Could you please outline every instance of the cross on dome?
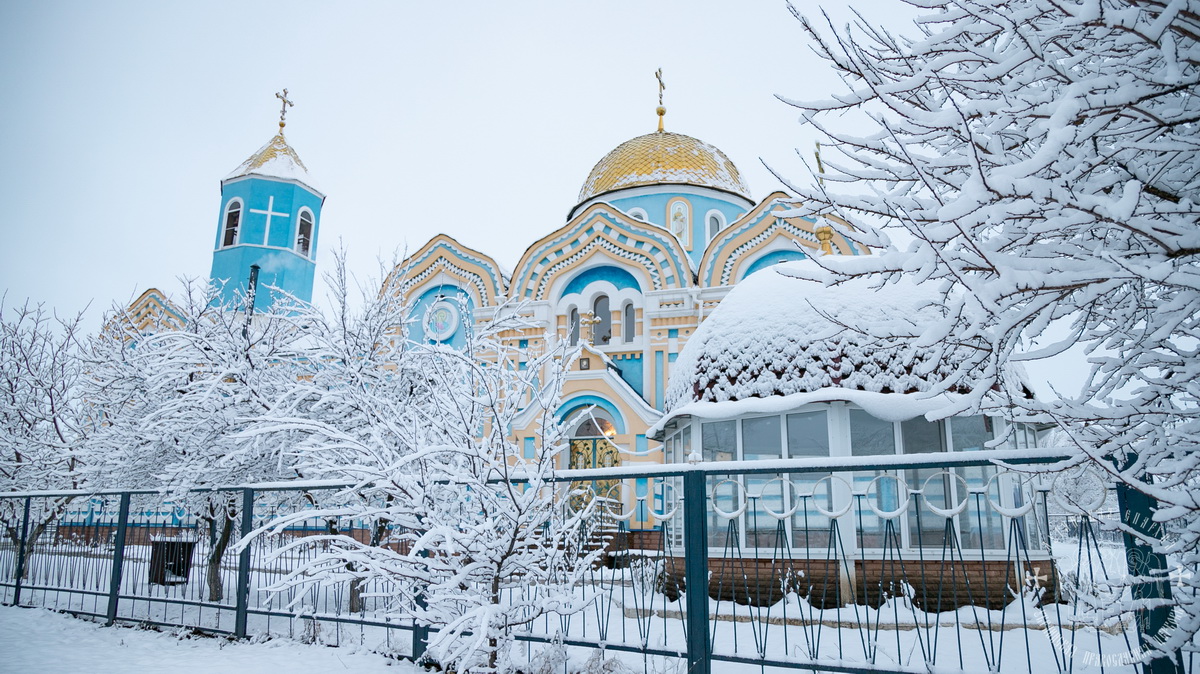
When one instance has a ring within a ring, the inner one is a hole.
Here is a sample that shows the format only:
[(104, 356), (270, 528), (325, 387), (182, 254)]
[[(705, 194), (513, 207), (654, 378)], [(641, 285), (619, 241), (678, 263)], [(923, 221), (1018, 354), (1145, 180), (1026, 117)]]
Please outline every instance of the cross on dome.
[(658, 132), (664, 132), (664, 124), (665, 108), (663, 105), (663, 95), (665, 88), (665, 84), (662, 75), (662, 70), (660, 66), (656, 71), (655, 75), (658, 82), (658, 98), (659, 104), (656, 110), (658, 117)]
[(281, 112), (279, 126), (282, 130), (285, 126), (285, 118), (288, 107), (294, 107), (294, 103), (287, 98), (288, 94), (288, 89), (284, 88), (281, 93), (279, 91), (274, 95), (281, 100)]

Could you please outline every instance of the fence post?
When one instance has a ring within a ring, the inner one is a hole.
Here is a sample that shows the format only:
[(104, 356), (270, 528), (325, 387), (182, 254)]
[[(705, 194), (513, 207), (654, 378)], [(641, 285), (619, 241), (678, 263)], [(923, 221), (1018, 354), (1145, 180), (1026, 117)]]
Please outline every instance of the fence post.
[(120, 499), (117, 527), (111, 574), (106, 626), (110, 626), (114, 623), (117, 616), (124, 554), (131, 499), (131, 492), (122, 492)]
[(254, 496), (254, 490), (246, 487), (242, 492), (242, 517), (240, 531), (243, 547), (239, 555), (236, 595), (235, 638), (244, 639), (247, 635), (247, 627), (251, 554), (251, 546), (244, 540), (253, 530)]
[(26, 496), (24, 504), (23, 515), (20, 538), (18, 545), (18, 553), (14, 591), (13, 606), (19, 606), (23, 577), (25, 573), (25, 568), (27, 552), (27, 542), (31, 504), (31, 496)]
[(710, 674), (711, 670), (709, 635), (709, 621), (708, 598), (709, 591), (706, 497), (705, 490), (706, 474), (698, 470), (691, 470), (684, 474), (684, 536), (688, 674)]

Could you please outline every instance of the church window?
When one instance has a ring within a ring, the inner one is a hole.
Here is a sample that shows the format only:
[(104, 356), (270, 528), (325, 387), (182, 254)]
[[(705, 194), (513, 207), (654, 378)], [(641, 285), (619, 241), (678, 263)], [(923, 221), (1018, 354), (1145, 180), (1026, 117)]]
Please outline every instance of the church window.
[(305, 257), (309, 257), (311, 249), (313, 230), (313, 217), (311, 212), (306, 208), (300, 210), (299, 219), (299, 223), (296, 242), (296, 252)]
[(577, 308), (571, 307), (568, 317), (569, 341), (571, 346), (577, 345), (580, 337), (580, 315)]
[(639, 208), (633, 208), (628, 211), (629, 216), (637, 220), (644, 222), (648, 222), (648, 217), (646, 213), (643, 209)]
[(595, 299), (593, 307), (593, 316), (596, 321), (593, 326), (592, 343), (596, 345), (608, 345), (612, 337), (612, 315), (610, 309), (610, 302), (608, 296), (602, 294)]
[(242, 205), (240, 200), (232, 199), (227, 206), (224, 221), (224, 228), (221, 247), (227, 247), (235, 245), (238, 239), (238, 234), (240, 226)]
[(625, 343), (633, 342), (636, 334), (635, 309), (632, 303), (625, 303), (623, 310), (622, 323), (623, 339)]
[(707, 218), (708, 240), (713, 240), (724, 226), (724, 221), (722, 216), (719, 211), (709, 211)]

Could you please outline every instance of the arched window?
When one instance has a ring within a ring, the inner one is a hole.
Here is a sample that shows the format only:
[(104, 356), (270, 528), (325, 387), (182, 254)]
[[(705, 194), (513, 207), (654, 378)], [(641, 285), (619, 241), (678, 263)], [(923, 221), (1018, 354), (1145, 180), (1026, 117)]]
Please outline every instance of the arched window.
[(607, 295), (600, 295), (595, 299), (593, 307), (593, 315), (596, 321), (593, 326), (592, 343), (596, 345), (607, 345), (611, 342), (612, 334), (612, 317), (610, 309), (610, 302)]
[(723, 226), (722, 220), (719, 214), (715, 212), (711, 212), (708, 217), (708, 239), (711, 240), (716, 237)]
[(623, 341), (627, 343), (633, 342), (636, 334), (635, 313), (635, 309), (632, 303), (625, 303), (623, 310), (622, 323)]
[(577, 345), (580, 337), (580, 316), (577, 308), (571, 307), (568, 318), (569, 342), (571, 346)]
[(242, 205), (240, 200), (232, 199), (227, 206), (224, 222), (224, 229), (221, 247), (227, 247), (235, 245), (237, 242), (240, 225)]
[(300, 210), (299, 219), (299, 223), (296, 242), (296, 252), (305, 257), (309, 257), (311, 249), (313, 229), (313, 215), (306, 207)]
[(648, 217), (646, 212), (641, 208), (634, 207), (636, 208), (631, 208), (628, 212), (629, 216), (637, 220), (644, 222), (648, 222)]

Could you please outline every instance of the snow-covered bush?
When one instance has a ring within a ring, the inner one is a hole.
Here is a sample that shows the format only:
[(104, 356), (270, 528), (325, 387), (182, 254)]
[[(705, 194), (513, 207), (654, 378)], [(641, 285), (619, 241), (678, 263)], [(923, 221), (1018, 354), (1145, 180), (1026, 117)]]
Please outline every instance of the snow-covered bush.
[[(351, 309), (343, 264), (333, 276), (335, 310), (330, 318), (314, 311), (296, 317), (306, 330), (306, 350), (294, 369), (303, 373), (243, 437), (277, 447), (304, 475), (350, 481), (355, 485), (330, 500), (343, 504), (329, 508), (315, 501), (312, 508), (278, 518), (259, 532), (281, 531), (291, 523), (312, 518), (368, 522), (372, 534), (364, 540), (331, 529), (329, 534), (298, 539), (277, 551), (280, 555), (303, 546), (315, 554), (275, 586), (281, 591), (323, 582), (351, 582), (352, 608), (357, 610), (356, 595), (382, 601), (390, 614), (433, 628), (428, 654), (457, 671), (512, 671), (512, 630), (548, 612), (570, 613), (584, 606), (575, 586), (598, 553), (581, 546), (592, 507), (569, 509), (566, 488), (550, 481), (566, 441), (555, 417), (567, 364), (574, 354), (559, 350), (536, 354), (515, 347), (501, 336), (526, 325), (515, 306), (498, 306), (493, 318), (477, 326), (467, 318), (465, 348), (409, 342), (404, 328), (412, 307), (403, 301), (401, 274), (393, 274), (378, 295), (363, 298), (360, 309)], [(532, 407), (539, 416), (540, 441), (532, 458), (509, 436), (519, 413)]]
[(232, 492), (191, 492), (198, 488), (224, 486), (295, 476), (280, 460), (272, 447), (237, 437), (252, 419), (261, 415), (296, 379), (287, 364), (293, 362), (301, 333), (291, 318), (305, 307), (286, 300), (276, 301), (270, 310), (248, 319), (245, 313), (219, 303), (219, 289), (209, 284), (188, 283), (183, 294), (171, 301), (172, 324), (139, 322), (120, 307), (108, 315), (103, 332), (89, 346), (85, 400), (103, 415), (104, 422), (87, 444), (88, 472), (93, 485), (108, 489), (157, 488), (171, 501), (202, 519), (215, 534), (207, 565), (208, 600), (217, 601), (225, 595), (219, 564), (234, 538), (240, 504)]
[[(1186, 533), (1169, 543), (1142, 537), (1194, 571), (1200, 562), (1200, 278), (1196, 264), (1200, 249), (1200, 17), (1193, 0), (913, 0), (926, 11), (913, 38), (899, 37), (862, 19), (841, 31), (799, 17), (816, 50), (840, 73), (849, 90), (822, 101), (789, 101), (827, 138), (823, 180), (793, 188), (803, 201), (798, 214), (836, 214), (854, 226), (853, 238), (878, 248), (881, 254), (850, 259), (822, 258), (830, 281), (869, 274), (887, 283), (903, 277), (942, 282), (946, 320), (913, 337), (931, 355), (956, 366), (940, 388), (971, 391), (943, 416), (983, 408), (1028, 421), (1053, 421), (1096, 468), (1159, 501), (1158, 521), (1179, 520)], [(999, 385), (1004, 363), (1037, 363), (1074, 347), (1089, 354), (1090, 375), (1078, 391), (1059, 390), (1047, 401), (1007, 395)], [(1163, 648), (1174, 651), (1200, 630), (1200, 608), (1193, 599), (1200, 574), (1190, 573), (1175, 594), (1177, 627)]]
[[(0, 297), (0, 491), (59, 490), (83, 487), (82, 460), (83, 446), (96, 424), (94, 410), (81, 397), (80, 386), (83, 375), (80, 338), (80, 316), (65, 320), (52, 316), (41, 306), (6, 307)], [(26, 537), (28, 543), (36, 542), (49, 525), (62, 513), (70, 498), (34, 499)], [(16, 499), (0, 500), (0, 523), (4, 528), (4, 535), (15, 544), (20, 543), (23, 501)]]

